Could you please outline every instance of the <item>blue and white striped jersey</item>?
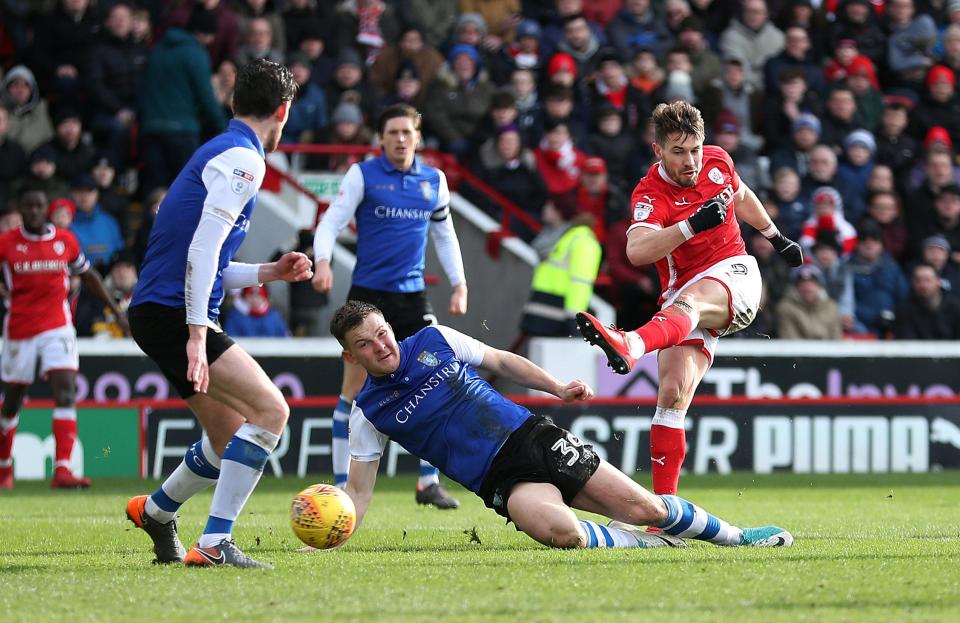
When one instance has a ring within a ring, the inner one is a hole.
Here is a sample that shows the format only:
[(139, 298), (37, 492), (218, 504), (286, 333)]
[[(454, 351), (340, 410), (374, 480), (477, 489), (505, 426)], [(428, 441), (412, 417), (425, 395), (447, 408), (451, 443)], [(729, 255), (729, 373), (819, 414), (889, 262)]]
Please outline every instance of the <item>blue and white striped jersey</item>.
[(492, 461), (509, 436), (533, 414), (504, 397), (479, 376), (473, 367), (482, 364), (483, 348), (480, 342), (448, 327), (431, 325), (399, 343), (400, 365), (394, 373), (380, 377), (369, 377), (354, 403), (350, 418), (350, 451), (354, 460), (367, 462), (379, 459), (388, 440), (393, 439), (412, 454), (428, 461), (446, 475), (474, 492), (478, 492)]
[[(138, 283), (130, 306), (151, 302), (175, 308), (187, 308), (189, 324), (205, 324), (205, 319), (216, 320), (224, 294), (222, 274), (246, 236), (257, 195), (265, 173), (264, 152), (260, 139), (250, 127), (238, 120), (231, 120), (226, 130), (200, 147), (179, 174), (164, 197), (152, 228)], [(204, 212), (222, 225), (222, 232), (215, 227), (204, 233), (198, 231)], [(188, 255), (198, 260), (188, 268)]]

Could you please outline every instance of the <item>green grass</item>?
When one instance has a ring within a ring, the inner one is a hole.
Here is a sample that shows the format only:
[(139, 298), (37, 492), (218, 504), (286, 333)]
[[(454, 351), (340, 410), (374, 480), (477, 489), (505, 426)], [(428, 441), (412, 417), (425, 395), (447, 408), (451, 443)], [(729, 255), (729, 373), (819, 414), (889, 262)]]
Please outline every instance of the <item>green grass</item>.
[[(464, 507), (449, 513), (414, 505), (411, 479), (382, 479), (363, 528), (339, 551), (301, 554), (286, 521), (290, 498), (309, 481), (264, 479), (249, 503), (236, 529), (237, 543), (251, 555), (276, 564), (275, 572), (153, 566), (147, 536), (131, 527), (122, 513), (128, 496), (152, 490), (156, 483), (99, 480), (89, 492), (50, 492), (44, 483), (18, 483), (15, 491), (0, 493), (0, 621), (266, 621), (270, 620), (371, 621), (654, 621), (936, 621), (960, 621), (960, 474), (948, 472), (928, 475), (686, 477), (681, 493), (720, 516), (742, 526), (776, 523), (793, 531), (797, 539), (794, 548), (778, 550), (728, 549), (698, 543), (685, 550), (620, 550), (556, 551), (540, 546), (516, 531), (464, 490), (457, 491)], [(184, 506), (180, 526), (185, 544), (198, 536), (211, 498), (208, 492)], [(482, 543), (472, 543), (468, 533), (475, 528)]]

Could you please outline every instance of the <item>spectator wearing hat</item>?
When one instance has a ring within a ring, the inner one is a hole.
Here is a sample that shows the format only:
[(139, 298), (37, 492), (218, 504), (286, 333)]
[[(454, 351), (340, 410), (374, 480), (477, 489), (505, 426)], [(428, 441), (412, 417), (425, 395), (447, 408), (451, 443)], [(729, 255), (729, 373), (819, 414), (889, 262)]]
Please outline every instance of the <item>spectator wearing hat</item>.
[(469, 138), (477, 129), (488, 110), (496, 88), (480, 65), (480, 55), (472, 45), (458, 44), (450, 50), (447, 63), (441, 69), (427, 96), (425, 116), (430, 136), (439, 141), (441, 148), (456, 155), (463, 155), (470, 146)]
[[(524, 306), (521, 329), (525, 335), (563, 337), (577, 334), (575, 319), (576, 312), (587, 311), (593, 292), (593, 287), (600, 268), (602, 249), (594, 234), (592, 216), (588, 213), (577, 213), (575, 199), (570, 195), (560, 195), (547, 202), (543, 212), (544, 231), (532, 242), (542, 260), (534, 272), (529, 303)], [(547, 246), (548, 239), (556, 240)]]
[(423, 35), (417, 27), (406, 27), (395, 45), (389, 45), (380, 52), (370, 70), (370, 81), (381, 95), (394, 93), (401, 67), (406, 67), (409, 72), (412, 65), (413, 74), (408, 74), (408, 77), (415, 77), (424, 86), (431, 84), (444, 61), (443, 56), (433, 47), (426, 44)]
[[(850, 182), (852, 189), (862, 197), (866, 195), (869, 181), (874, 165), (874, 159), (876, 151), (876, 144), (873, 134), (864, 129), (859, 129), (850, 133), (844, 141), (844, 153), (842, 161), (838, 166), (838, 174)], [(863, 213), (849, 213), (848, 218), (854, 222), (858, 222)], [(863, 205), (862, 201), (859, 205)]]
[(485, 49), (492, 52), (498, 51), (514, 40), (514, 29), (520, 21), (521, 7), (521, 0), (459, 0), (459, 8), (461, 14), (475, 13), (481, 15), (488, 27), (488, 31), (481, 45)]
[(285, 62), (283, 48), (274, 41), (274, 29), (270, 20), (263, 16), (256, 16), (247, 20), (246, 26), (242, 30), (244, 34), (244, 43), (238, 49), (236, 58), (238, 66), (242, 66), (252, 61), (263, 59), (280, 64)]
[(860, 333), (864, 332), (864, 327), (856, 325), (855, 316), (855, 306), (852, 274), (844, 259), (842, 249), (835, 236), (830, 232), (822, 232), (813, 243), (810, 258), (810, 263), (818, 268), (823, 276), (823, 284), (827, 294), (838, 306), (842, 320), (841, 324), (844, 332)]
[(622, 115), (627, 127), (632, 129), (645, 122), (652, 111), (652, 105), (647, 95), (631, 85), (619, 55), (614, 48), (604, 48), (598, 58), (598, 70), (592, 83), (587, 90), (590, 100), (591, 116), (595, 119), (598, 111), (605, 107), (612, 107)]
[(29, 158), (27, 175), (14, 181), (10, 187), (11, 198), (17, 196), (19, 189), (26, 185), (42, 189), (50, 200), (69, 195), (70, 184), (57, 174), (56, 151), (49, 145), (43, 145), (34, 150)]
[(865, 221), (857, 233), (857, 242), (855, 250), (848, 262), (853, 277), (854, 285), (855, 317), (858, 323), (862, 324), (867, 331), (881, 337), (886, 336), (892, 327), (896, 309), (905, 296), (908, 288), (906, 280), (899, 266), (885, 251), (882, 240), (883, 236), (881, 228), (871, 221)]
[(651, 49), (658, 58), (663, 58), (674, 40), (666, 25), (656, 14), (651, 5), (650, 0), (625, 0), (622, 8), (609, 23), (606, 30), (609, 43), (616, 48), (622, 58), (630, 58), (640, 48)]
[(88, 143), (83, 141), (83, 127), (79, 110), (65, 106), (55, 111), (54, 115), (55, 131), (55, 137), (47, 143), (53, 150), (56, 158), (58, 175), (65, 179), (71, 180), (90, 169), (93, 163), (94, 153), (93, 147)]
[(758, 162), (758, 151), (740, 142), (741, 130), (737, 117), (730, 111), (722, 110), (714, 119), (710, 134), (711, 142), (725, 150), (736, 163), (737, 172), (740, 178), (752, 188), (770, 188), (770, 183), (769, 177)]
[(941, 281), (935, 268), (925, 263), (920, 263), (913, 267), (911, 274), (910, 293), (908, 297), (897, 309), (893, 332), (896, 339), (925, 340), (955, 340), (960, 338), (960, 300), (954, 297), (946, 296), (942, 288)]
[[(806, 81), (806, 75), (801, 68), (793, 67), (782, 70), (779, 79), (779, 89), (768, 96), (764, 104), (763, 127), (765, 140), (764, 147), (770, 153), (789, 144), (794, 121), (803, 113), (809, 113), (819, 116), (821, 106), (819, 100), (823, 95), (811, 90)], [(821, 127), (820, 136), (824, 132)]]
[(785, 166), (795, 171), (801, 178), (806, 175), (808, 167), (809, 153), (818, 143), (821, 126), (819, 119), (811, 113), (801, 113), (792, 121), (790, 134), (791, 140), (789, 144), (773, 149), (770, 153), (770, 169), (775, 172)]
[[(224, 60), (235, 60), (240, 41), (239, 19), (230, 2), (199, 1), (176, 3), (171, 6), (166, 22), (173, 28), (181, 28), (193, 32), (190, 22), (194, 20), (194, 14), (196, 10), (203, 10), (211, 15), (213, 19), (212, 25), (204, 31), (211, 36), (203, 38), (203, 45), (208, 53), (208, 60), (211, 67), (219, 67)], [(159, 28), (156, 36), (161, 40), (166, 34)]]
[(503, 50), (504, 57), (508, 60), (507, 64), (510, 70), (523, 69), (539, 72), (545, 64), (545, 58), (542, 53), (540, 41), (542, 34), (541, 26), (533, 19), (524, 19), (518, 23), (515, 30), (513, 42)]
[[(328, 144), (370, 146), (373, 142), (373, 134), (370, 128), (364, 124), (363, 113), (358, 105), (350, 101), (343, 101), (334, 110), (330, 118), (330, 122), (326, 129), (321, 142)], [(357, 154), (332, 154), (328, 156), (324, 155), (312, 156), (307, 159), (307, 168), (328, 170), (340, 173), (346, 173), (350, 166), (363, 160), (365, 156)]]
[(808, 88), (815, 92), (822, 93), (825, 86), (823, 69), (813, 58), (810, 35), (807, 29), (798, 25), (791, 25), (784, 30), (784, 38), (785, 43), (783, 51), (768, 60), (763, 67), (764, 84), (767, 91), (774, 92), (779, 86), (780, 74), (787, 69), (799, 69), (803, 71)]
[(841, 316), (836, 302), (829, 297), (824, 286), (824, 278), (820, 269), (810, 263), (793, 270), (791, 277), (791, 285), (776, 308), (777, 330), (778, 337), (785, 339), (822, 340), (839, 340), (842, 336)]
[(604, 165), (604, 173), (609, 175), (610, 182), (620, 189), (631, 188), (642, 175), (641, 160), (638, 156), (637, 144), (634, 138), (634, 133), (625, 128), (624, 119), (620, 112), (609, 105), (604, 105), (595, 111), (596, 127), (589, 137), (586, 151), (598, 157)]
[(269, 292), (265, 285), (244, 287), (233, 300), (233, 304), (224, 321), (224, 330), (232, 336), (256, 338), (273, 337), (277, 338), (288, 337), (292, 334), (278, 311), (271, 306)]
[[(537, 167), (536, 159), (532, 151), (523, 144), (520, 129), (514, 124), (508, 124), (497, 129), (493, 142), (493, 154), (487, 154), (483, 148), (478, 174), (488, 185), (508, 199), (539, 223), (541, 218), (542, 208), (547, 196), (546, 187)], [(501, 218), (501, 206), (484, 195), (472, 194), (469, 198), (496, 220)], [(529, 243), (534, 237), (536, 232), (518, 219), (512, 219), (509, 225), (510, 231)]]
[(904, 188), (907, 181), (906, 173), (919, 154), (919, 141), (910, 135), (907, 131), (909, 120), (909, 105), (903, 100), (886, 98), (884, 106), (876, 136), (877, 150), (875, 159), (877, 163), (889, 166), (897, 179), (897, 188)]
[(945, 237), (938, 235), (933, 235), (924, 240), (922, 245), (921, 262), (929, 265), (934, 268), (940, 280), (940, 285), (944, 294), (953, 298), (960, 298), (960, 266), (951, 260), (952, 247)]
[(92, 51), (101, 38), (102, 24), (100, 15), (94, 2), (73, 2), (59, 1), (52, 10), (41, 14), (40, 18), (34, 26), (33, 57), (31, 64), (36, 70), (41, 82), (46, 85), (54, 99), (64, 98), (74, 100), (81, 94), (85, 81), (80, 79), (88, 67)]
[(71, 230), (77, 238), (85, 255), (91, 263), (104, 272), (124, 248), (124, 242), (118, 222), (110, 215), (104, 211), (99, 202), (99, 193), (96, 183), (90, 174), (80, 174), (72, 184), (72, 198), (77, 208)]
[(884, 107), (883, 98), (879, 90), (879, 83), (876, 76), (876, 69), (871, 60), (865, 57), (858, 57), (850, 66), (844, 83), (855, 96), (858, 119), (862, 127), (872, 132), (876, 130)]
[(325, 96), (328, 109), (335, 109), (340, 103), (348, 101), (358, 105), (362, 112), (364, 121), (369, 123), (375, 118), (377, 106), (379, 99), (374, 88), (365, 77), (365, 65), (358, 51), (350, 46), (341, 49), (337, 56), (333, 74), (325, 89)]
[(897, 193), (891, 190), (871, 191), (867, 212), (867, 217), (876, 223), (881, 228), (884, 247), (894, 260), (901, 263), (907, 258), (909, 238), (907, 229), (902, 216), (901, 202)]
[(249, 41), (250, 27), (254, 20), (263, 19), (267, 21), (270, 27), (270, 46), (285, 59), (288, 48), (285, 25), (283, 18), (277, 10), (275, 0), (243, 0), (236, 3), (240, 31), (244, 38)]
[(832, 50), (832, 55), (826, 60), (823, 71), (827, 83), (831, 83), (842, 81), (847, 77), (850, 66), (859, 58), (870, 58), (860, 52), (857, 40), (853, 39), (839, 39)]
[(784, 33), (777, 28), (769, 19), (768, 7), (764, 0), (744, 0), (741, 13), (721, 34), (719, 48), (724, 57), (735, 56), (744, 59), (752, 65), (751, 84), (756, 87), (763, 87), (763, 69), (766, 62), (781, 53), (785, 45)]
[(703, 24), (699, 17), (689, 15), (680, 22), (677, 34), (677, 45), (688, 52), (692, 65), (691, 77), (694, 90), (699, 93), (703, 92), (711, 82), (721, 76), (723, 69), (720, 57), (710, 48), (703, 30)]
[(381, 0), (358, 0), (354, 2), (340, 3), (337, 7), (334, 20), (335, 47), (339, 50), (350, 47), (363, 51), (365, 67), (371, 65), (379, 52), (390, 42), (398, 41), (401, 29), (400, 22), (393, 7), (394, 3)]
[(405, 61), (399, 66), (391, 89), (381, 101), (380, 110), (394, 104), (405, 103), (420, 109), (426, 94), (425, 86), (416, 65), (410, 61)]
[(826, 186), (816, 189), (811, 196), (811, 202), (814, 212), (801, 229), (801, 236), (799, 242), (806, 252), (810, 252), (815, 241), (824, 235), (832, 235), (840, 246), (843, 258), (849, 256), (856, 244), (857, 238), (856, 230), (845, 217), (843, 200), (839, 192), (831, 187)]
[(549, 194), (558, 195), (569, 193), (577, 187), (585, 156), (573, 143), (567, 123), (561, 119), (548, 119), (544, 126), (544, 134), (539, 145), (534, 151), (538, 169), (544, 181)]
[(70, 229), (76, 214), (77, 209), (75, 203), (68, 198), (63, 197), (52, 200), (48, 207), (48, 219), (56, 228), (63, 229)]
[(607, 165), (602, 157), (594, 156), (588, 156), (584, 160), (579, 183), (576, 193), (578, 212), (585, 212), (593, 215), (593, 228), (598, 241), (602, 244), (606, 243), (608, 226), (627, 210), (628, 198), (618, 186), (611, 184)]
[(131, 35), (133, 22), (131, 7), (122, 1), (110, 7), (105, 22), (103, 36), (92, 52), (89, 66), (85, 72), (84, 78), (93, 108), (93, 113), (90, 126), (99, 143), (108, 146), (112, 159), (125, 169), (129, 154), (131, 135), (135, 122), (139, 80), (149, 52), (148, 46), (143, 42), (134, 41)]
[(26, 173), (28, 164), (27, 155), (22, 145), (9, 137), (9, 112), (4, 106), (0, 105), (0, 209), (6, 205), (7, 200), (14, 198), (10, 193), (11, 185)]
[(956, 94), (956, 76), (953, 70), (942, 65), (936, 65), (927, 72), (925, 83), (926, 87), (923, 98), (911, 114), (911, 133), (916, 138), (924, 138), (932, 127), (942, 127), (948, 131), (953, 145), (960, 139), (960, 99)]
[(304, 53), (294, 52), (289, 57), (288, 64), (294, 79), (298, 86), (289, 110), (287, 121), (282, 131), (281, 144), (306, 143), (315, 142), (329, 122), (325, 95), (319, 86), (311, 81), (311, 64), (309, 59)]
[(776, 207), (777, 216), (774, 220), (783, 234), (792, 239), (798, 239), (804, 223), (810, 218), (812, 211), (811, 205), (801, 194), (801, 186), (800, 177), (794, 169), (786, 166), (782, 166), (774, 170), (770, 198)]
[[(886, 37), (877, 17), (874, 12), (869, 0), (844, 0), (830, 29), (830, 50), (836, 50), (843, 46), (840, 42), (854, 42), (858, 51), (869, 58), (883, 58), (886, 53)], [(828, 81), (833, 79), (827, 74)]]
[(8, 137), (21, 145), (26, 153), (30, 153), (55, 135), (49, 114), (47, 100), (41, 97), (37, 82), (32, 71), (24, 65), (17, 65), (6, 71), (1, 84), (0, 101), (9, 112), (9, 124)]
[(920, 85), (927, 71), (933, 63), (933, 48), (937, 40), (937, 28), (933, 18), (926, 14), (916, 14), (914, 0), (888, 0), (885, 5), (885, 25), (888, 32), (886, 62), (892, 78), (902, 85), (913, 86)]
[(226, 124), (226, 119), (220, 106), (214, 96), (210, 81), (211, 70), (210, 57), (204, 47), (213, 42), (218, 28), (216, 14), (196, 5), (185, 28), (171, 27), (150, 54), (140, 89), (141, 93), (139, 116), (142, 160), (144, 164), (140, 181), (140, 190), (147, 193), (155, 187), (169, 185), (199, 145), (202, 129), (218, 133)]
[[(590, 76), (597, 67), (598, 55), (602, 44), (601, 40), (591, 31), (589, 22), (580, 12), (566, 17), (563, 23), (563, 38), (557, 45), (556, 50), (570, 55), (575, 60), (578, 76)], [(620, 49), (614, 42), (614, 47)]]

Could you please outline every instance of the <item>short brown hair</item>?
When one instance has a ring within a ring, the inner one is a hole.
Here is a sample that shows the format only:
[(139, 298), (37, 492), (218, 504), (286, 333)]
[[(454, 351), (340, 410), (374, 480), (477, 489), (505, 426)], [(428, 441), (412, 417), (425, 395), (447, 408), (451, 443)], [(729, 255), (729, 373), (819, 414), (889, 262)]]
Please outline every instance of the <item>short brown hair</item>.
[(704, 122), (700, 111), (691, 104), (685, 101), (678, 101), (671, 103), (661, 103), (654, 110), (651, 118), (655, 128), (655, 140), (657, 144), (663, 147), (670, 136), (679, 132), (682, 137), (693, 136), (702, 141), (705, 137)]
[(346, 333), (364, 322), (367, 317), (372, 314), (377, 314), (383, 316), (381, 310), (372, 304), (355, 300), (350, 300), (336, 310), (330, 322), (330, 329), (331, 333), (345, 349), (346, 348), (345, 337)]
[(421, 115), (414, 107), (403, 103), (399, 103), (387, 107), (379, 116), (377, 124), (377, 133), (382, 136), (385, 130), (385, 126), (390, 119), (397, 118), (408, 117), (413, 121), (414, 127), (417, 131), (421, 131)]

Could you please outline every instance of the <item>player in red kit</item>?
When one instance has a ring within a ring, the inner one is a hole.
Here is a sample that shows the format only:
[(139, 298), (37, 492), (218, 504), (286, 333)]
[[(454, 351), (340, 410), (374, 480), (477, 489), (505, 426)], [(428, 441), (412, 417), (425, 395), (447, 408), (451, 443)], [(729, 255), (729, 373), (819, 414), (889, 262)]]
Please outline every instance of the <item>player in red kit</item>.
[(47, 198), (43, 191), (27, 187), (20, 193), (18, 207), (23, 219), (23, 226), (0, 234), (0, 261), (7, 291), (6, 304), (8, 309), (3, 328), (4, 345), (0, 363), (0, 376), (5, 385), (5, 396), (0, 412), (0, 489), (11, 489), (13, 484), (12, 447), (24, 394), (34, 380), (39, 359), (41, 377), (49, 379), (55, 403), (52, 426), (55, 440), (55, 468), (51, 487), (56, 488), (89, 487), (90, 479), (75, 476), (69, 469), (69, 462), (77, 434), (75, 400), (78, 363), (77, 343), (68, 300), (70, 275), (80, 275), (83, 284), (114, 313), (128, 335), (124, 316), (104, 287), (99, 273), (90, 266), (76, 238), (70, 231), (56, 228), (47, 221)]
[(791, 266), (799, 266), (803, 260), (799, 245), (780, 234), (753, 191), (740, 181), (730, 156), (718, 146), (704, 146), (704, 125), (700, 111), (685, 101), (659, 105), (651, 116), (655, 129), (654, 153), (658, 159), (632, 193), (633, 221), (627, 233), (627, 257), (637, 267), (655, 262), (664, 288), (660, 298), (661, 311), (636, 331), (624, 331), (602, 326), (596, 318), (583, 312), (577, 315), (578, 327), (587, 341), (603, 349), (614, 372), (627, 375), (641, 355), (657, 350), (659, 383), (657, 405), (650, 432), (653, 485), (656, 494), (675, 494), (685, 453), (684, 417), (699, 383), (710, 366), (719, 337), (743, 329), (753, 321), (759, 306), (762, 283), (756, 260), (747, 253), (737, 220), (741, 219), (762, 233)]

